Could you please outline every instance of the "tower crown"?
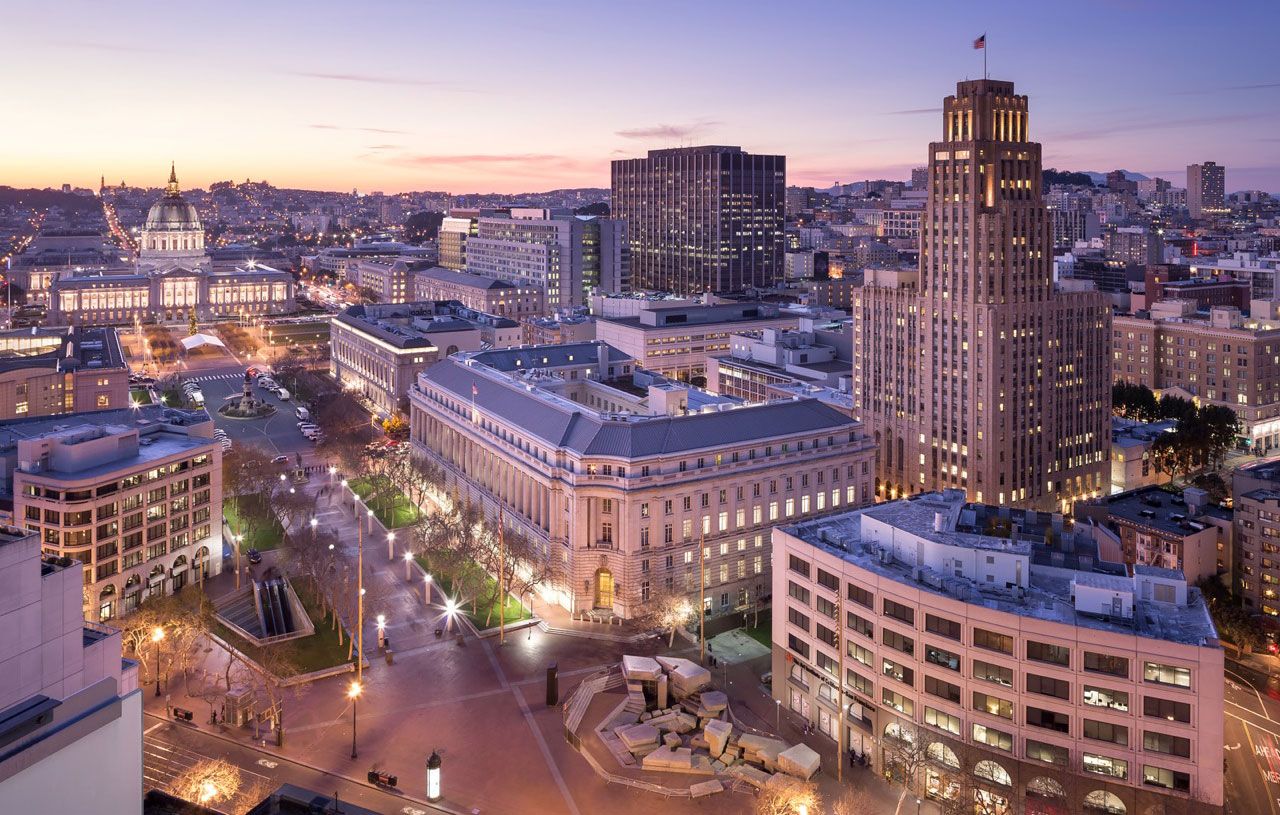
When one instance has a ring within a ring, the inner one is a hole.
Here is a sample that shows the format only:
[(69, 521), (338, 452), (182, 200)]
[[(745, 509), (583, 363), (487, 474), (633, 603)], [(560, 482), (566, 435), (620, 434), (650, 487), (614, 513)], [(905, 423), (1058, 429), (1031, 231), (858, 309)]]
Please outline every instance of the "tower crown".
[(166, 189), (166, 197), (180, 197), (181, 194), (176, 175), (176, 164), (171, 163), (171, 170)]
[(946, 97), (944, 103), (943, 140), (949, 142), (991, 141), (1010, 142), (1028, 142), (1028, 108), (1026, 95), (1016, 95), (1013, 82), (984, 79), (957, 82), (956, 95)]

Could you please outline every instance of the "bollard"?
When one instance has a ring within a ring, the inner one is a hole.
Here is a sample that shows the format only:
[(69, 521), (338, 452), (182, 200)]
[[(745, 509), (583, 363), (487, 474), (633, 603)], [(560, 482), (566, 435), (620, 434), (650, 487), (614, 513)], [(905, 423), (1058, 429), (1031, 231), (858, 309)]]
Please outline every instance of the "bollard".
[(557, 705), (559, 700), (558, 687), (558, 662), (553, 662), (548, 665), (546, 673), (546, 706), (553, 707)]

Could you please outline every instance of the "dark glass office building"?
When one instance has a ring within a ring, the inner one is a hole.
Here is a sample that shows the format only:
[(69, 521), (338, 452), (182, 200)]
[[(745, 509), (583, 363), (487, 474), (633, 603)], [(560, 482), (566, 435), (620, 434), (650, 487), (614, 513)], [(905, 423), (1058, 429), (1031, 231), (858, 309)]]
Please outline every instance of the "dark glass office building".
[(648, 157), (612, 161), (612, 217), (625, 220), (630, 244), (633, 288), (666, 291), (684, 294), (739, 292), (749, 287), (770, 287), (783, 275), (785, 187), (785, 156), (752, 154), (731, 146), (704, 146), (649, 151)]

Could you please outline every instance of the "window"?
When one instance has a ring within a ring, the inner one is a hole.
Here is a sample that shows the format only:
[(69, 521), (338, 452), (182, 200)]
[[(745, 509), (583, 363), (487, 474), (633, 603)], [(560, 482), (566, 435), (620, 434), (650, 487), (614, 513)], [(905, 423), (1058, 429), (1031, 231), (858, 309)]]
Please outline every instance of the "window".
[(1129, 671), (1129, 660), (1124, 657), (1090, 652), (1086, 651), (1084, 655), (1084, 670), (1099, 673), (1103, 673), (1128, 679)]
[(838, 592), (840, 582), (838, 577), (818, 567), (817, 572), (817, 582), (824, 587), (833, 591)]
[(960, 623), (931, 614), (925, 614), (925, 625), (926, 631), (955, 640), (960, 641), (962, 637), (962, 627)]
[(959, 704), (961, 699), (961, 691), (960, 687), (956, 685), (926, 674), (924, 679), (925, 692), (954, 703)]
[(1127, 692), (1086, 685), (1083, 688), (1083, 700), (1084, 704), (1092, 706), (1110, 708), (1115, 710), (1127, 712), (1129, 708), (1129, 696)]
[(974, 628), (974, 646), (985, 649), (1011, 655), (1013, 654), (1013, 637), (978, 628)]
[(960, 670), (960, 657), (956, 654), (931, 645), (925, 645), (925, 661), (938, 666), (957, 672)]
[(836, 608), (835, 603), (818, 594), (814, 599), (815, 601), (815, 607), (818, 612), (832, 619), (836, 619)]
[(792, 634), (788, 634), (788, 648), (798, 654), (805, 659), (809, 659), (810, 649), (809, 645)]
[(979, 724), (974, 723), (972, 727), (973, 741), (1000, 750), (1012, 752), (1012, 734)]
[(1128, 746), (1128, 730), (1126, 726), (1083, 719), (1083, 734), (1085, 738), (1108, 742), (1123, 746)]
[(846, 684), (858, 691), (868, 698), (873, 698), (874, 695), (873, 684), (871, 680), (857, 673), (851, 669), (846, 669)]
[(1143, 781), (1144, 785), (1158, 786), (1186, 792), (1190, 790), (1190, 777), (1188, 773), (1144, 765), (1143, 770)]
[(793, 554), (789, 556), (789, 566), (790, 570), (809, 578), (811, 573), (810, 564), (803, 560)]
[(788, 581), (788, 592), (789, 596), (800, 601), (808, 606), (810, 600), (810, 594), (809, 590), (793, 582)]
[(1189, 703), (1181, 702), (1147, 696), (1143, 700), (1143, 708), (1144, 716), (1186, 723), (1191, 721), (1191, 708)]
[(1082, 761), (1083, 769), (1086, 772), (1107, 776), (1123, 780), (1128, 778), (1127, 761), (1107, 757), (1084, 752)]
[(1191, 688), (1191, 681), (1190, 670), (1187, 668), (1151, 662), (1144, 662), (1144, 680), (1147, 682), (1163, 684), (1186, 688)]
[(974, 659), (972, 671), (973, 678), (1009, 687), (1013, 687), (1013, 673), (1012, 669)]
[(874, 595), (869, 591), (853, 584), (847, 584), (847, 596), (849, 600), (870, 609), (874, 609)]
[(847, 627), (868, 638), (874, 638), (874, 626), (870, 621), (852, 612), (846, 612)]
[(1064, 733), (1069, 733), (1069, 716), (1064, 713), (1059, 713), (1030, 706), (1026, 706), (1026, 721), (1028, 725), (1049, 729)]
[(907, 606), (886, 598), (883, 600), (883, 614), (910, 625), (914, 625), (914, 610)]
[(914, 655), (914, 643), (913, 639), (886, 627), (882, 628), (882, 638), (885, 645), (896, 650), (900, 651), (909, 656)]
[(973, 695), (973, 709), (1003, 718), (1012, 720), (1014, 712), (1013, 702), (981, 692), (975, 691)]
[(1070, 685), (1069, 681), (1035, 675), (1028, 673), (1026, 677), (1026, 690), (1030, 693), (1040, 694), (1066, 700), (1070, 698)]
[(959, 717), (925, 706), (924, 711), (925, 724), (929, 725), (958, 736), (960, 732), (961, 723)]
[(1143, 748), (1147, 751), (1169, 754), (1185, 758), (1190, 758), (1190, 739), (1167, 734), (1149, 731), (1143, 731)]
[(849, 656), (854, 659), (869, 667), (873, 665), (874, 659), (874, 655), (872, 651), (855, 643), (850, 640), (846, 640), (846, 650)]
[(897, 693), (886, 687), (882, 689), (882, 701), (884, 705), (898, 711), (909, 717), (914, 715), (914, 705), (912, 700)]
[(838, 662), (823, 652), (819, 650), (816, 654), (816, 660), (818, 667), (830, 675), (833, 679), (838, 677)]
[(1033, 641), (1027, 641), (1027, 659), (1042, 662), (1063, 666), (1070, 666), (1070, 649), (1066, 647)]
[(821, 641), (832, 647), (837, 647), (837, 640), (835, 632), (819, 623), (815, 625), (816, 635)]
[(900, 682), (914, 687), (914, 673), (913, 669), (887, 659), (882, 661), (882, 673), (886, 676), (890, 677)]
[(803, 629), (807, 633), (811, 632), (810, 623), (810, 618), (793, 607), (788, 607), (788, 621), (792, 624)]
[(1026, 757), (1031, 760), (1040, 761), (1059, 766), (1068, 766), (1070, 759), (1070, 754), (1067, 748), (1030, 739), (1026, 739)]

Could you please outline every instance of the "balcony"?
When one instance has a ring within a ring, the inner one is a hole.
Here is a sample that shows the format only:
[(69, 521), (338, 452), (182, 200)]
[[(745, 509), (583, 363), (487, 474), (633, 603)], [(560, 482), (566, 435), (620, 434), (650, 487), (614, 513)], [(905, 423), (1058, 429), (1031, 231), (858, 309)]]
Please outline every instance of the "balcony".
[(592, 549), (613, 550), (615, 547), (615, 543), (611, 540), (596, 540), (593, 544), (588, 542), (587, 549)]

